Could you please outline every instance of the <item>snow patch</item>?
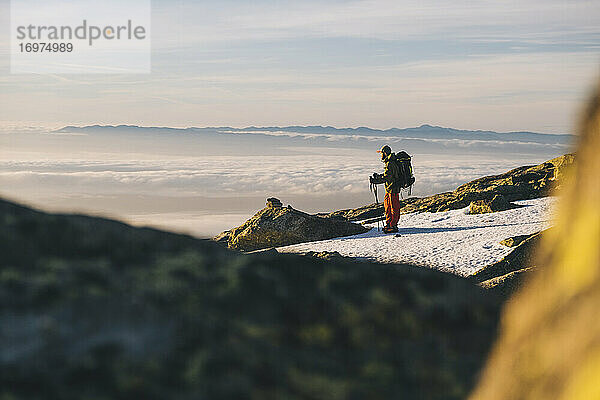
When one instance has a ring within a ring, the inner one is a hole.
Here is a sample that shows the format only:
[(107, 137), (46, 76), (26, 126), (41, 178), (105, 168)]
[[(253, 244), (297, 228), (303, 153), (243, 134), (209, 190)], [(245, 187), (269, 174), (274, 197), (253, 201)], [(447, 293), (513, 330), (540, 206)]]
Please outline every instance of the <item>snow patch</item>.
[(557, 198), (551, 197), (514, 202), (525, 207), (487, 214), (470, 215), (467, 208), (445, 212), (405, 214), (400, 217), (398, 235), (378, 233), (376, 224), (370, 224), (371, 230), (364, 234), (315, 242), (305, 243), (278, 248), (279, 252), (297, 253), (309, 251), (336, 251), (345, 256), (361, 259), (366, 259), (384, 263), (409, 263), (442, 270), (464, 276), (470, 275), (482, 268), (500, 260), (513, 250), (498, 243), (502, 240), (513, 236), (531, 234), (549, 228), (552, 224), (552, 217)]

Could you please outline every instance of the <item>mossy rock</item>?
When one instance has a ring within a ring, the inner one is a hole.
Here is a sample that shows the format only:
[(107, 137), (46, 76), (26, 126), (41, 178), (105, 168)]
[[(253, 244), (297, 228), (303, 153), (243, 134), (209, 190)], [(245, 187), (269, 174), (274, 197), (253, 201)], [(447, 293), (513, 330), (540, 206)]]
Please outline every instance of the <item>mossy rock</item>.
[(538, 246), (544, 232), (547, 231), (543, 231), (529, 236), (514, 248), (515, 249), (501, 260), (491, 265), (485, 267), (469, 277), (468, 279), (474, 282), (479, 283), (502, 276), (504, 276), (514, 271), (522, 270), (526, 268), (534, 267), (535, 260), (534, 253)]
[(290, 206), (286, 207), (277, 207), (267, 206), (239, 227), (219, 234), (214, 240), (232, 249), (251, 251), (259, 249), (284, 246), (306, 242), (330, 239), (338, 237), (349, 236), (367, 232), (369, 229), (361, 225), (350, 222), (342, 218), (329, 218), (316, 215), (312, 215), (296, 210)]
[(479, 285), (483, 288), (505, 298), (509, 297), (517, 290), (522, 287), (528, 276), (533, 272), (535, 268), (529, 267), (510, 272), (504, 275), (500, 276), (481, 282)]
[(503, 240), (498, 243), (500, 244), (507, 247), (515, 247), (522, 243), (524, 241), (534, 235), (520, 235), (512, 237)]
[(510, 209), (519, 208), (520, 206), (510, 202), (502, 195), (496, 195), (490, 200), (479, 200), (471, 202), (469, 208), (469, 214), (480, 214), (497, 212), (509, 210)]

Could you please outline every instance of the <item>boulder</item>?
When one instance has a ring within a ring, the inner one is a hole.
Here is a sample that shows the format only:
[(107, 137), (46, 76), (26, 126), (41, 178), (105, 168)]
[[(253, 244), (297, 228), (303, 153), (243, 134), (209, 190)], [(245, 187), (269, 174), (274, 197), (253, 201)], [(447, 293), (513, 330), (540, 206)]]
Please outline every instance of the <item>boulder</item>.
[(283, 203), (277, 198), (271, 197), (272, 198), (268, 198), (266, 202), (266, 206), (270, 208), (276, 208), (283, 207)]
[(214, 240), (225, 245), (229, 248), (246, 251), (250, 251), (265, 248), (276, 247), (288, 245), (354, 235), (367, 232), (369, 228), (338, 218), (328, 218), (316, 215), (311, 215), (294, 209), (290, 206), (286, 207), (275, 207), (268, 205), (239, 227), (219, 234)]
[(518, 235), (516, 236), (501, 240), (499, 243), (500, 244), (507, 247), (515, 247), (522, 243), (524, 241), (534, 235)]
[(504, 298), (508, 298), (516, 291), (523, 286), (526, 279), (534, 270), (535, 268), (529, 267), (507, 273), (507, 274), (484, 281), (478, 284), (483, 288), (492, 293), (494, 293)]
[(479, 200), (471, 202), (469, 208), (469, 214), (478, 214), (498, 212), (520, 207), (517, 205), (506, 200), (506, 198), (502, 195), (496, 195), (490, 200)]
[(469, 277), (468, 279), (479, 284), (485, 281), (503, 276), (514, 271), (522, 270), (526, 268), (531, 268), (535, 266), (535, 261), (534, 254), (543, 236), (548, 231), (542, 231), (528, 237), (515, 247), (513, 251), (506, 256), (501, 260), (495, 263), (485, 267)]

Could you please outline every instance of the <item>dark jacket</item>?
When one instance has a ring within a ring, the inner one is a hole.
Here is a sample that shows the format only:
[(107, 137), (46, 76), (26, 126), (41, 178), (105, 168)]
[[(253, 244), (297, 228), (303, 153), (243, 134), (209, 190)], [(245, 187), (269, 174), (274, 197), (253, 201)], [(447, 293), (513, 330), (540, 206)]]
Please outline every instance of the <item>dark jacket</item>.
[(399, 193), (401, 189), (399, 184), (400, 176), (400, 172), (399, 167), (395, 159), (395, 155), (392, 153), (386, 157), (383, 161), (385, 164), (384, 171), (383, 175), (379, 175), (377, 180), (376, 178), (373, 183), (379, 184), (381, 183), (385, 183), (386, 192), (391, 193)]

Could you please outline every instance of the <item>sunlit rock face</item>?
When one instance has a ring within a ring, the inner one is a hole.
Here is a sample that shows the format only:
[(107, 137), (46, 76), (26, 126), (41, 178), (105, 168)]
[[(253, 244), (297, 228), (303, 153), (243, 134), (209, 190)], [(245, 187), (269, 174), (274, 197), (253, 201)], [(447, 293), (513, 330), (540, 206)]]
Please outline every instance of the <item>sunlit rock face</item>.
[(229, 231), (224, 232), (215, 238), (217, 242), (222, 243), (233, 249), (248, 251), (327, 239), (358, 234), (367, 232), (369, 229), (361, 225), (349, 222), (342, 218), (331, 218), (308, 214), (295, 209), (290, 206), (284, 207), (278, 199), (270, 198), (267, 202), (267, 206), (242, 225)]
[(519, 206), (515, 204), (510, 202), (502, 195), (496, 195), (490, 200), (478, 200), (470, 203), (469, 208), (469, 214), (478, 214), (491, 213), (495, 212), (504, 211), (514, 208), (518, 208)]
[(600, 319), (597, 314), (600, 306), (600, 91), (598, 91), (584, 112), (579, 131), (579, 141), (575, 165), (567, 175), (555, 228), (545, 234), (537, 254), (538, 271), (531, 280), (508, 304), (504, 312), (501, 334), (477, 388), (471, 395), (471, 399), (600, 399)]

